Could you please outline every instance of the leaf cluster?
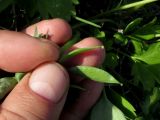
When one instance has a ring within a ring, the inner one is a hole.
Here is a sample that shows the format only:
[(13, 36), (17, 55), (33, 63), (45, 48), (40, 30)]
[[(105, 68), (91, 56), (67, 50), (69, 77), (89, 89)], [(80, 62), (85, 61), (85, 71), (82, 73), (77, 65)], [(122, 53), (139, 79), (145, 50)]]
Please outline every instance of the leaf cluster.
[[(75, 43), (84, 37), (93, 36), (97, 38), (103, 42), (106, 53), (106, 57), (104, 63), (100, 68), (96, 68), (87, 66), (75, 66), (68, 71), (95, 81), (104, 83), (105, 87), (102, 95), (88, 115), (86, 119), (89, 120), (152, 120), (159, 119), (160, 101), (160, 28), (160, 7), (157, 3), (157, 0), (121, 0), (117, 1), (109, 0), (103, 0), (100, 2), (97, 0), (54, 0), (1, 0), (0, 3), (0, 16), (4, 19), (8, 19), (8, 21), (0, 21), (1, 28), (12, 29), (16, 30), (25, 26), (41, 20), (42, 19), (46, 19), (58, 17), (68, 20), (72, 26), (73, 32), (73, 37), (65, 45), (61, 47), (61, 58), (59, 61), (62, 63), (74, 56), (93, 49), (98, 49), (101, 45), (94, 48), (83, 48), (72, 51), (64, 55), (64, 51), (70, 48)], [(5, 94), (11, 90), (17, 82), (23, 75), (22, 73), (16, 73), (15, 77), (6, 78), (14, 84), (5, 83), (5, 78), (0, 79), (0, 98), (1, 96), (1, 90), (6, 90)], [(84, 89), (76, 85), (70, 85), (75, 89), (84, 90)], [(7, 18), (9, 12), (12, 17), (9, 19)], [(3, 88), (3, 86), (10, 86), (9, 89)], [(19, 23), (20, 19), (23, 23)], [(38, 31), (37, 36), (39, 37)], [(1, 77), (1, 71), (0, 76)]]

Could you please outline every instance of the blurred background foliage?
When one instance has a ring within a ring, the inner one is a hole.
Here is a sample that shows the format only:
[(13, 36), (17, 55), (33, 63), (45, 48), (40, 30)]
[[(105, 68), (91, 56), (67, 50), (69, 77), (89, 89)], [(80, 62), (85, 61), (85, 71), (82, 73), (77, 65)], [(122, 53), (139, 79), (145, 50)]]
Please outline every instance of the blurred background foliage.
[(27, 0), (0, 0), (0, 28), (19, 31), (29, 25), (44, 19), (49, 19), (59, 17), (65, 19), (72, 25), (73, 33), (78, 31), (80, 34), (79, 39), (84, 37), (93, 36), (101, 40), (104, 44), (106, 51), (106, 58), (101, 68), (109, 72), (119, 81), (124, 84), (123, 86), (106, 84), (102, 96), (87, 116), (86, 120), (139, 120), (159, 120), (160, 116), (160, 45), (160, 10), (159, 1), (155, 0), (91, 0)]

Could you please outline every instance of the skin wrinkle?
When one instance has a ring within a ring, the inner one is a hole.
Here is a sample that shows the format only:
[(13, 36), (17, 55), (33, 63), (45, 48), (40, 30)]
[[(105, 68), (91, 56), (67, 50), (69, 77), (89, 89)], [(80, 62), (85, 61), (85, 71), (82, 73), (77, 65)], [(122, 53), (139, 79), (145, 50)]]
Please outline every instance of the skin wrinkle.
[[(7, 117), (10, 113), (12, 115), (18, 117), (18, 119), (16, 120), (27, 120), (27, 119), (20, 115), (12, 111), (8, 110), (9, 109), (2, 107), (4, 106), (1, 106), (0, 115), (0, 116), (4, 116), (4, 120), (11, 120), (7, 118), (9, 117)], [(5, 112), (5, 113), (4, 114), (4, 112)], [(6, 116), (6, 115), (7, 115), (7, 116)]]
[(3, 114), (2, 113), (2, 107), (0, 110), (0, 119), (3, 120), (7, 120), (6, 116)]
[[(18, 90), (19, 93), (16, 93), (20, 95), (16, 97), (19, 97), (15, 99), (20, 99), (22, 102), (19, 103), (20, 105), (17, 103), (16, 103), (17, 105), (14, 106), (16, 106), (20, 106), (21, 110), (25, 112), (26, 113), (22, 114), (24, 113), (20, 114), (26, 117), (31, 115), (30, 119), (31, 118), (34, 118), (31, 116), (35, 116), (33, 117), (37, 116), (39, 114), (35, 113), (34, 115), (35, 110), (31, 111), (33, 113), (30, 113), (30, 110), (26, 108), (30, 108), (32, 107), (31, 104), (29, 104), (32, 100), (34, 104), (37, 100), (37, 102), (39, 101), (43, 101), (39, 103), (43, 103), (42, 102), (46, 105), (47, 105), (46, 110), (45, 109), (43, 113), (43, 111), (38, 113), (42, 114), (38, 116), (42, 117), (38, 119), (39, 118), (35, 117), (38, 118), (35, 120), (50, 120), (49, 118), (53, 115), (49, 112), (53, 110), (50, 110), (52, 108), (52, 104), (53, 104), (53, 109), (55, 105), (56, 106), (61, 103), (51, 103), (48, 104), (46, 101), (45, 103), (46, 99), (42, 99), (44, 98), (36, 94), (30, 89), (28, 88), (27, 83), (28, 85), (28, 80), (25, 82), (25, 86), (23, 86), (24, 88), (25, 89), (28, 91), (25, 95), (23, 92), (24, 90), (22, 89), (23, 90)], [(30, 79), (30, 75), (27, 74), (24, 79), (29, 79)], [(10, 106), (7, 108), (13, 111), (15, 110), (16, 112), (16, 108), (12, 109), (10, 109)], [(58, 102), (61, 102), (62, 105), (63, 102), (61, 101), (65, 99), (64, 98), (60, 98), (62, 99)], [(13, 105), (15, 102), (17, 101), (13, 101)], [(35, 104), (35, 107), (39, 105)], [(32, 96), (35, 96), (33, 99)], [(16, 89), (15, 87), (15, 91), (17, 91)], [(57, 116), (57, 114), (54, 115)], [(67, 93), (63, 93), (66, 94), (67, 94)], [(37, 110), (40, 111), (42, 110)], [(29, 117), (28, 119), (30, 120)], [(59, 119), (54, 119), (57, 120)], [(66, 74), (65, 72), (64, 74)], [(67, 90), (65, 91), (67, 92)], [(28, 95), (29, 93), (29, 97)], [(47, 108), (51, 108), (49, 109)], [(58, 109), (57, 107), (56, 109)], [(66, 98), (66, 95), (65, 96)], [(5, 108), (5, 105), (4, 106)], [(61, 109), (60, 110), (61, 112)]]
[[(42, 120), (46, 120), (46, 115), (44, 118), (38, 117), (40, 116), (31, 111), (25, 111), (31, 116), (35, 116), (34, 117), (34, 120)], [(32, 118), (33, 118), (33, 117), (30, 117)], [(27, 120), (29, 120), (28, 118)], [(36, 118), (37, 119), (35, 119), (35, 118)]]
[[(25, 86), (26, 88), (24, 89), (28, 89), (29, 93), (29, 94), (33, 94), (33, 95), (29, 95), (25, 96), (27, 95), (21, 94), (24, 95), (20, 97), (23, 97), (23, 100), (29, 100), (27, 101), (22, 103), (32, 103), (29, 101), (33, 101), (34, 98), (31, 96), (35, 96), (35, 95), (44, 101), (45, 101), (47, 100), (41, 97), (36, 94), (30, 89), (29, 88), (28, 86)], [(25, 113), (26, 111), (29, 115), (34, 116), (34, 119), (36, 116), (37, 120), (47, 120), (45, 119), (46, 117), (45, 115), (44, 118), (40, 118), (39, 115), (35, 114), (34, 111), (28, 111), (26, 108)], [(26, 77), (26, 79), (30, 79), (32, 73), (28, 73), (25, 77)], [(25, 109), (25, 106), (31, 106), (29, 105), (25, 104), (23, 105)], [(27, 85), (30, 84), (28, 82), (30, 81), (27, 81)], [(30, 98), (28, 97), (30, 96)], [(34, 120), (36, 120), (35, 118)], [(27, 78), (27, 77), (28, 77), (29, 78)], [(22, 91), (21, 90), (21, 92), (22, 92)]]
[[(37, 98), (35, 99), (33, 96), (37, 95), (35, 96), (39, 97), (38, 101), (36, 102), (41, 101), (40, 100), (43, 102), (47, 101), (43, 98), (34, 93), (32, 90), (31, 91), (27, 85), (25, 87), (24, 85), (24, 89), (27, 89), (28, 93), (27, 91), (27, 95), (23, 93), (24, 92), (19, 90), (18, 92), (20, 93), (18, 93), (19, 95), (17, 99), (20, 99), (24, 101), (19, 104), (21, 105), (18, 105), (19, 103), (18, 104), (17, 102), (17, 106), (21, 106), (22, 109), (20, 109), (25, 111), (25, 114), (23, 115), (27, 115), (28, 113), (29, 116), (30, 118), (34, 118), (34, 120), (46, 120), (46, 116), (45, 115), (47, 115), (45, 112), (44, 115), (40, 115), (42, 116), (40, 117), (44, 116), (43, 117), (44, 118), (41, 118), (35, 113), (34, 112), (36, 111), (28, 111), (27, 106), (30, 107), (30, 104), (28, 103), (33, 103), (31, 102), (37, 100)], [(14, 111), (14, 109), (10, 109), (10, 111), (8, 107), (7, 109), (4, 104), (4, 107), (2, 104), (1, 107), (6, 110), (11, 112), (16, 114), (16, 113), (11, 111)], [(16, 115), (19, 116), (25, 118), (21, 120), (30, 120), (32, 119), (26, 118), (25, 117), (25, 116), (19, 114)], [(25, 79), (29, 79), (31, 74), (32, 73), (28, 73), (24, 78)], [(26, 81), (26, 84), (28, 84), (29, 81)], [(16, 119), (16, 120), (20, 120), (22, 119)], [(52, 106), (50, 105), (49, 105), (47, 106)], [(16, 112), (18, 113), (20, 112)], [(26, 116), (27, 118), (28, 116)], [(9, 120), (11, 120), (10, 118)]]
[[(29, 102), (29, 101), (32, 101), (33, 98), (31, 97), (31, 98), (28, 98), (28, 95), (27, 96), (24, 95), (23, 97), (23, 99), (29, 100), (22, 103), (25, 103), (23, 105), (21, 104), (22, 108), (24, 108), (26, 113), (28, 114), (31, 118), (34, 118), (34, 120), (36, 120), (35, 118), (37, 118), (37, 120), (45, 120), (46, 115), (44, 118), (40, 118), (39, 115), (37, 115), (36, 113), (34, 113), (34, 111), (28, 111), (28, 109), (25, 109), (26, 106), (31, 106), (29, 104), (28, 105), (26, 103), (31, 103), (31, 102)], [(31, 117), (32, 115), (33, 117)], [(26, 98), (25, 97), (26, 97)], [(19, 106), (19, 105), (18, 105)]]

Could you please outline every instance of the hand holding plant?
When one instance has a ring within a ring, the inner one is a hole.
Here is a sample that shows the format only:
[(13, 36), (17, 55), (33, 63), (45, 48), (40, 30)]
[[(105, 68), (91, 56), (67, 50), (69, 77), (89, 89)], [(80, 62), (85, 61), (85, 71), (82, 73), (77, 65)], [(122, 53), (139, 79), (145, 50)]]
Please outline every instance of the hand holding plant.
[[(0, 117), (2, 120), (6, 118), (10, 120), (11, 119), (49, 119), (53, 118), (54, 120), (60, 117), (66, 120), (75, 119), (82, 119), (86, 115), (89, 110), (99, 97), (103, 88), (103, 83), (98, 83), (70, 75), (71, 83), (77, 83), (82, 85), (86, 92), (80, 91), (79, 99), (74, 102), (72, 102), (63, 109), (63, 106), (65, 102), (69, 85), (69, 78), (67, 73), (65, 69), (59, 64), (55, 61), (58, 61), (60, 56), (60, 48), (70, 39), (72, 34), (70, 26), (64, 21), (60, 19), (54, 19), (52, 20), (42, 21), (36, 24), (29, 27), (21, 32), (5, 31), (0, 31), (1, 38), (0, 41), (0, 68), (8, 72), (23, 72), (27, 73), (23, 78), (16, 86), (12, 91), (4, 100), (1, 105), (1, 112)], [(64, 54), (74, 49), (81, 48), (92, 48), (82, 53), (81, 52), (77, 55), (70, 58), (62, 63), (66, 66), (67, 70), (71, 67), (79, 65), (92, 66), (99, 66), (103, 61), (105, 55), (104, 48), (98, 47), (94, 49), (94, 47), (98, 46), (102, 46), (101, 42), (94, 38), (90, 37), (82, 40), (73, 45), (68, 51), (64, 51)], [(48, 35), (48, 39), (38, 38), (33, 37), (35, 30), (36, 26), (38, 30), (38, 33)], [(13, 82), (16, 78), (10, 77)], [(13, 88), (16, 83), (16, 81), (13, 85)]]

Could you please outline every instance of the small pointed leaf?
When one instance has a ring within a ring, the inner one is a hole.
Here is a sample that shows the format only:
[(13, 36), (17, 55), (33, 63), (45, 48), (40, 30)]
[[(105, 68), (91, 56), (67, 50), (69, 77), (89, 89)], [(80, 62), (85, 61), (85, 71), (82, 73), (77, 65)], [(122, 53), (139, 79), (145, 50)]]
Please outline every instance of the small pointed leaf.
[(109, 99), (113, 101), (111, 102), (118, 107), (120, 110), (121, 108), (121, 110), (125, 115), (126, 116), (129, 118), (135, 119), (136, 118), (136, 114), (135, 111), (136, 111), (132, 104), (125, 98), (119, 94), (115, 91), (111, 89), (107, 89), (106, 92), (108, 96)]
[(63, 52), (67, 50), (72, 46), (74, 45), (72, 44), (75, 44), (80, 38), (80, 33), (78, 32), (74, 33), (76, 34), (70, 39), (72, 40), (70, 40), (61, 47), (60, 50), (61, 54), (65, 53)]
[(65, 54), (61, 57), (60, 62), (61, 63), (62, 63), (68, 59), (77, 55), (81, 53), (85, 52), (99, 48), (105, 48), (102, 46), (97, 46), (93, 47), (87, 48), (82, 48), (76, 49), (72, 51), (65, 55)]
[(123, 112), (117, 107), (113, 104), (109, 100), (104, 93), (96, 104), (91, 111), (90, 115), (90, 119), (88, 120), (127, 120)]
[(156, 0), (143, 0), (135, 2), (128, 4), (124, 5), (116, 9), (120, 10), (123, 10), (131, 8), (141, 7), (141, 6), (154, 2), (158, 1)]
[(15, 73), (15, 78), (17, 81), (18, 82), (24, 77), (26, 73)]
[(124, 31), (124, 33), (130, 32), (131, 31), (137, 27), (141, 22), (143, 19), (144, 18), (138, 18), (134, 20), (128, 24)]
[(132, 58), (135, 59), (139, 60), (151, 65), (152, 63), (152, 65), (155, 64), (160, 64), (160, 54), (159, 56), (160, 50), (160, 43), (158, 42), (156, 43), (154, 43), (149, 46), (147, 50), (142, 53), (143, 54), (133, 56)]
[(87, 66), (75, 66), (77, 67), (73, 67), (69, 70), (74, 73), (82, 76), (89, 79), (99, 82), (106, 83), (121, 84), (120, 82), (115, 79), (112, 75), (105, 71), (101, 69), (93, 67)]
[(101, 26), (95, 23), (85, 19), (75, 16), (74, 17), (75, 19), (81, 22), (92, 26), (97, 28), (101, 28)]

